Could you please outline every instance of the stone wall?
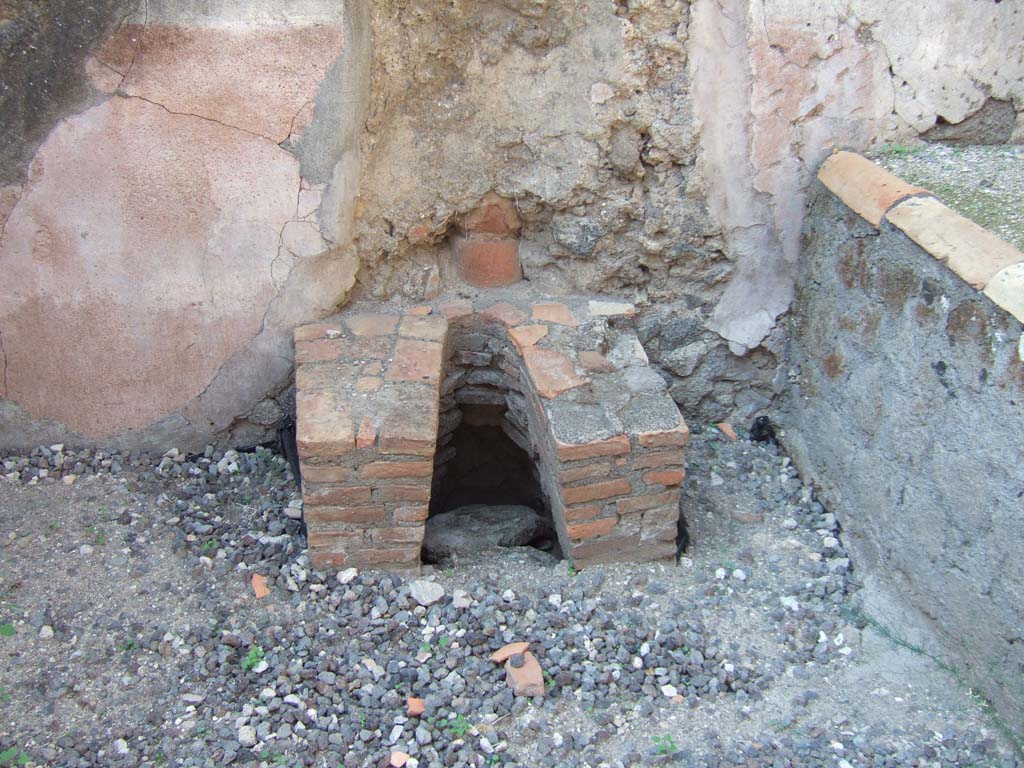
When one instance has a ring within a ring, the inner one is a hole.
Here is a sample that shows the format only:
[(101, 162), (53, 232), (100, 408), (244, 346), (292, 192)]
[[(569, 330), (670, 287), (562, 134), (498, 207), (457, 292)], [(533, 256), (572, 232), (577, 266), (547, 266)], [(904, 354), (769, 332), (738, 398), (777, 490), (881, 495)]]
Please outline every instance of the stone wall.
[(1022, 534), (1024, 530), (1024, 430), (1024, 255), (948, 209), (923, 191), (909, 186), (856, 155), (841, 153), (828, 160), (820, 176), (845, 203), (816, 183), (803, 239), (804, 258), (790, 324), (793, 383), (784, 403), (785, 441), (803, 475), (819, 486), (825, 504), (836, 514), (861, 575), (884, 583), (910, 613), (901, 619), (909, 625), (915, 613), (925, 618), (946, 645), (940, 652), (1020, 730), (1024, 720), (1024, 637)]
[(355, 299), (427, 298), (462, 286), (450, 260), (466, 218), (490, 192), (516, 203), (523, 274), (541, 291), (627, 294), (640, 308), (643, 341), (689, 418), (746, 418), (769, 405), (785, 383), (779, 363), (785, 333), (779, 322), (791, 303), (808, 173), (836, 144), (857, 147), (929, 137), (946, 140), (1020, 141), (1024, 136), (1024, 17), (1016, 4), (943, 0), (899, 10), (880, 0), (529, 0), (338, 2), (326, 0), (191, 3), (173, 0), (46, 4), (21, 0), (0, 21), (4, 82), (0, 168), (0, 264), (11, 288), (0, 298), (0, 342), (6, 375), (0, 394), (0, 446), (19, 447), (54, 441), (195, 448), (214, 438), (236, 443), (262, 439), (282, 411), (293, 364), (290, 331)]

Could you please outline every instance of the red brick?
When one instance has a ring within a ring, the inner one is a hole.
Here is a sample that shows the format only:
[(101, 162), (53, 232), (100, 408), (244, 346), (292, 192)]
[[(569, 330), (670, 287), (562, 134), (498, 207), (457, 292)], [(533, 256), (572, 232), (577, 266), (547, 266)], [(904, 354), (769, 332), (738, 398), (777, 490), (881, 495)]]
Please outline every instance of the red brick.
[(363, 449), (373, 446), (376, 441), (377, 435), (377, 430), (372, 420), (368, 416), (364, 416), (360, 424), (359, 430), (356, 439), (356, 448)]
[(518, 351), (522, 353), (524, 348), (533, 346), (542, 338), (548, 334), (548, 330), (547, 326), (541, 325), (529, 325), (512, 328), (509, 332), (509, 336)]
[(361, 394), (365, 394), (380, 390), (384, 385), (384, 381), (382, 378), (373, 376), (362, 376), (357, 378), (356, 383), (356, 391)]
[(318, 466), (303, 464), (300, 468), (303, 481), (309, 483), (337, 483), (346, 481), (353, 476), (354, 472), (351, 468), (339, 466)]
[(685, 453), (679, 449), (667, 451), (661, 451), (642, 455), (635, 457), (632, 461), (632, 467), (635, 469), (644, 469), (664, 467), (674, 465), (683, 465), (685, 461)]
[(607, 477), (611, 474), (612, 466), (610, 462), (599, 462), (599, 463), (569, 468), (560, 471), (558, 477), (559, 483), (564, 485), (582, 480), (598, 477)]
[(370, 463), (363, 466), (360, 471), (361, 478), (407, 478), (430, 477), (433, 473), (433, 461), (419, 461), (391, 462), (384, 461)]
[(632, 514), (640, 511), (647, 510), (660, 506), (674, 503), (679, 501), (680, 496), (680, 492), (679, 488), (674, 488), (661, 493), (639, 496), (621, 500), (617, 502), (618, 511), (620, 515)]
[(424, 526), (419, 526), (399, 527), (374, 529), (371, 533), (372, 540), (388, 544), (421, 544), (424, 536)]
[(452, 320), (473, 314), (473, 306), (471, 302), (466, 301), (441, 304), (438, 308), (439, 312), (448, 320)]
[(591, 484), (562, 489), (562, 495), (566, 504), (574, 504), (615, 497), (629, 494), (632, 489), (630, 481), (624, 478)]
[(318, 389), (336, 389), (338, 382), (351, 380), (357, 373), (356, 366), (345, 363), (331, 362), (333, 363), (309, 364), (299, 365), (296, 371), (296, 391), (310, 391)]
[(447, 320), (438, 316), (424, 316), (408, 315), (402, 319), (399, 328), (399, 335), (403, 337), (439, 342), (444, 341), (448, 328)]
[(532, 305), (532, 319), (536, 321), (548, 322), (576, 328), (579, 323), (567, 305), (559, 302), (543, 302)]
[(348, 403), (341, 400), (333, 393), (328, 391), (299, 391), (296, 397), (297, 421), (297, 446), (301, 458), (334, 456), (343, 454), (353, 449), (354, 445), (353, 426)]
[(357, 504), (363, 502), (370, 502), (372, 490), (369, 486), (326, 486), (306, 485), (303, 491), (305, 505)]
[(571, 540), (580, 540), (592, 538), (597, 536), (606, 535), (613, 531), (617, 523), (617, 517), (612, 517), (608, 518), (602, 518), (588, 522), (580, 523), (568, 526), (568, 534)]
[(417, 505), (401, 506), (394, 509), (391, 515), (395, 523), (416, 523), (426, 521), (429, 514), (429, 506), (425, 505)]
[(512, 327), (521, 323), (527, 319), (527, 315), (522, 311), (513, 305), (507, 302), (500, 302), (479, 313), (482, 316), (496, 320), (508, 327)]
[(381, 337), (360, 337), (345, 341), (341, 354), (341, 360), (345, 361), (362, 363), (368, 360), (380, 360), (391, 356), (394, 344), (393, 337), (385, 336)]
[(595, 351), (582, 351), (578, 353), (578, 359), (582, 367), (586, 370), (593, 373), (610, 373), (616, 370), (615, 366), (603, 355), (599, 352)]
[(567, 444), (556, 440), (556, 447), (558, 458), (562, 461), (573, 461), (608, 456), (627, 454), (631, 451), (630, 439), (625, 435), (619, 435), (612, 438), (580, 444)]
[(351, 332), (356, 336), (367, 336), (372, 337), (392, 335), (395, 331), (399, 320), (399, 315), (383, 314), (360, 314), (346, 318), (346, 323)]
[(675, 526), (678, 520), (680, 512), (678, 503), (671, 503), (667, 505), (647, 510), (642, 513), (642, 521), (645, 526), (657, 526), (670, 524)]
[(432, 239), (435, 230), (435, 226), (432, 220), (428, 219), (415, 225), (408, 230), (406, 237), (413, 245), (425, 243)]
[(602, 511), (602, 507), (593, 505), (572, 507), (565, 510), (564, 517), (567, 522), (589, 520), (597, 517)]
[(512, 284), (522, 279), (522, 273), (519, 257), (519, 239), (510, 238), (491, 240), (472, 238), (457, 238), (454, 243), (453, 254), (458, 273), (465, 282), (476, 287), (498, 287)]
[(363, 546), (364, 542), (364, 533), (361, 529), (356, 531), (346, 530), (310, 530), (307, 536), (307, 542), (310, 548), (340, 550)]
[(347, 566), (347, 554), (343, 552), (333, 552), (311, 549), (310, 554), (310, 559), (313, 566), (320, 570), (343, 568)]
[(685, 477), (685, 469), (680, 468), (676, 469), (648, 472), (643, 475), (643, 480), (649, 484), (665, 486), (675, 486), (680, 484)]
[(435, 408), (424, 405), (418, 408), (404, 409), (395, 413), (388, 414), (382, 427), (380, 445), (380, 453), (388, 455), (405, 455), (433, 457), (437, 440), (438, 414)]
[(725, 435), (729, 440), (734, 442), (738, 439), (737, 435), (732, 425), (726, 422), (721, 422), (716, 425), (717, 429)]
[(371, 548), (361, 549), (349, 553), (349, 564), (362, 567), (382, 565), (387, 566), (398, 566), (418, 564), (420, 560), (420, 547), (384, 548)]
[(522, 222), (514, 202), (491, 192), (486, 194), (478, 206), (466, 216), (459, 219), (458, 223), (463, 231), (472, 233), (505, 236), (515, 235), (521, 230)]
[(644, 447), (652, 447), (685, 446), (689, 437), (689, 432), (688, 428), (680, 417), (680, 425), (673, 429), (648, 432), (639, 434), (638, 439), (639, 444)]
[(575, 368), (570, 358), (562, 352), (556, 350), (533, 347), (526, 347), (521, 350), (527, 369), (536, 391), (541, 397), (551, 399), (566, 391), (582, 386), (586, 382), (576, 375)]
[(425, 485), (423, 486), (394, 486), (377, 489), (377, 493), (381, 500), (389, 502), (428, 502), (430, 498), (430, 487)]
[(571, 546), (571, 560), (578, 566), (586, 564), (591, 564), (632, 560), (639, 543), (639, 535), (633, 536), (610, 536), (600, 539), (580, 542)]
[(316, 531), (315, 524), (344, 523), (384, 523), (386, 519), (385, 509), (384, 505), (364, 505), (360, 506), (325, 506), (309, 508), (304, 511), (307, 522)]
[(336, 361), (341, 355), (347, 342), (343, 339), (332, 339), (322, 338), (306, 341), (296, 342), (295, 357), (296, 364)]
[(443, 346), (437, 342), (422, 341), (402, 338), (397, 342), (393, 360), (385, 377), (391, 381), (414, 381), (426, 383), (438, 383), (443, 365)]

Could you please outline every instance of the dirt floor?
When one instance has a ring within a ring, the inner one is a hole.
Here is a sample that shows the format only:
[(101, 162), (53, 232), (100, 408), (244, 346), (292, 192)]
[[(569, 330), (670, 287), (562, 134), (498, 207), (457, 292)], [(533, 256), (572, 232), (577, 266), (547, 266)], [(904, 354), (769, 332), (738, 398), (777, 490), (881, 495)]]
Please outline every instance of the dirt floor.
[[(115, 462), (99, 475), (65, 466), (41, 479), (38, 467), (52, 458), (9, 460), (0, 486), (0, 765), (97, 766), (382, 766), (400, 752), (411, 766), (455, 765), (584, 766), (674, 765), (689, 766), (1016, 766), (1012, 743), (980, 701), (929, 655), (936, 649), (928, 636), (906, 626), (898, 608), (845, 554), (840, 531), (776, 448), (707, 431), (693, 437), (683, 503), (692, 544), (680, 564), (614, 565), (580, 571), (526, 548), (489, 553), (441, 568), (425, 567), (423, 578), (443, 586), (443, 599), (420, 603), (409, 581), (380, 574), (318, 574), (307, 566), (294, 485), (281, 458), (268, 453)], [(546, 696), (514, 699), (501, 669), (486, 660), (490, 651), (513, 639), (529, 641), (546, 674)], [(419, 719), (405, 714), (407, 695), (423, 697), (428, 711)], [(266, 577), (271, 594), (255, 598), (252, 574)]]

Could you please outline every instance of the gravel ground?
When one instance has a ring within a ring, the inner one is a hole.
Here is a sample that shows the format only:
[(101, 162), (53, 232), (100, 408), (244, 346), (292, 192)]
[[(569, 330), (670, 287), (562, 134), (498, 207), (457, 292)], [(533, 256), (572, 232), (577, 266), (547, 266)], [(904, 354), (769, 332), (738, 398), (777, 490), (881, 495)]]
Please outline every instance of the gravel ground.
[[(296, 490), (282, 458), (268, 451), (157, 458), (43, 450), (3, 460), (0, 483), (0, 765), (111, 766), (384, 766), (397, 750), (409, 754), (408, 766), (1017, 766), (1009, 744), (969, 693), (918, 648), (906, 648), (879, 619), (892, 604), (866, 586), (847, 556), (836, 521), (801, 484), (787, 458), (770, 445), (737, 441), (709, 428), (692, 438), (683, 503), (693, 544), (679, 565), (618, 565), (578, 571), (535, 550), (511, 548), (424, 571), (418, 582), (375, 572), (322, 574), (307, 565)], [(528, 640), (545, 673), (546, 696), (516, 699), (490, 654), (509, 641)], [(257, 601), (252, 588), (253, 573), (265, 577), (271, 594)], [(407, 696), (425, 700), (423, 716), (406, 716)]]
[(909, 148), (896, 148), (870, 155), (878, 163), (906, 181), (930, 190), (952, 209), (995, 233), (1018, 249), (1024, 250), (1024, 170), (1024, 145), (970, 146), (949, 146), (938, 143)]

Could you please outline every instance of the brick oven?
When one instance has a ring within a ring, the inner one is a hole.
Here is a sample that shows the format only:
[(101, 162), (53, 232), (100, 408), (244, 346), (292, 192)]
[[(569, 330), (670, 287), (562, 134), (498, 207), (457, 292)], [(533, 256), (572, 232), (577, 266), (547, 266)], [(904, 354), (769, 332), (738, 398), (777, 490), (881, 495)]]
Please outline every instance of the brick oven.
[(418, 570), (425, 524), (431, 511), (432, 488), (439, 488), (455, 450), (453, 435), (468, 413), (486, 409), (488, 424), (499, 429), (532, 459), (562, 554), (580, 567), (599, 562), (664, 560), (674, 555), (687, 428), (661, 377), (651, 368), (633, 329), (633, 306), (623, 302), (562, 297), (557, 301), (528, 301), (510, 294), (502, 301), (440, 303), (391, 312), (349, 310), (332, 320), (300, 327), (295, 331), (298, 438), (310, 556), (316, 567), (375, 567), (396, 570)]

